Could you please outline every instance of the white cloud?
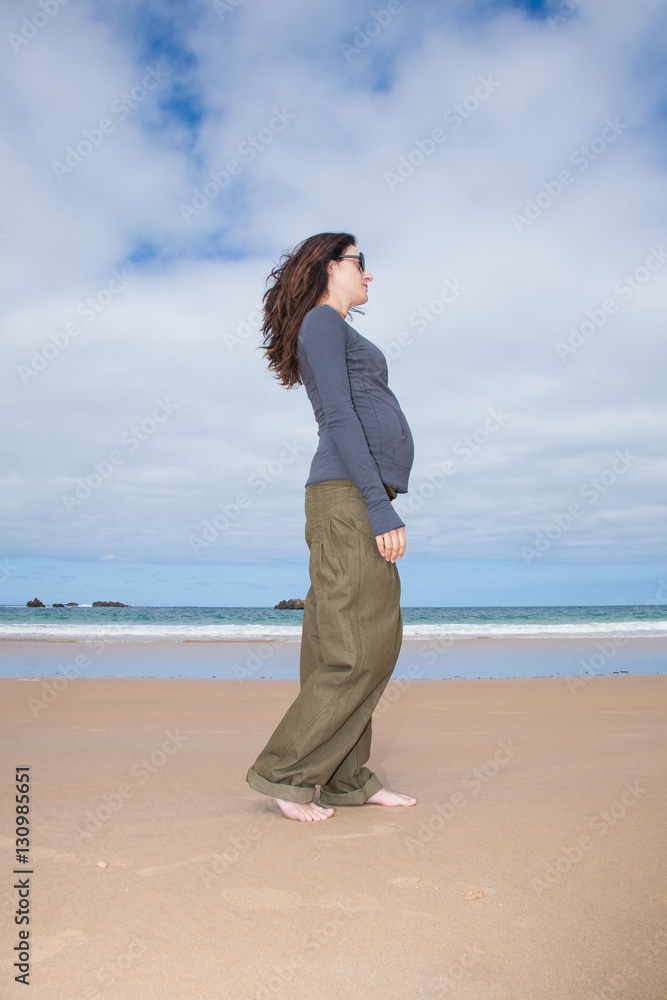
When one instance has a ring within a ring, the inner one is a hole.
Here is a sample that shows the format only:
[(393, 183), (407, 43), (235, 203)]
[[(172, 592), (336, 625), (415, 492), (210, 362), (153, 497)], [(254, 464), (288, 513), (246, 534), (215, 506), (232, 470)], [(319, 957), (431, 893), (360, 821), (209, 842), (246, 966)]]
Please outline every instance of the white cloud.
[[(3, 73), (13, 95), (3, 129), (6, 206), (0, 246), (6, 283), (4, 395), (8, 436), (3, 492), (12, 553), (193, 561), (190, 537), (245, 492), (252, 502), (197, 557), (212, 560), (291, 555), (303, 544), (303, 488), (316, 442), (314, 421), (304, 391), (286, 393), (267, 373), (252, 318), (266, 275), (282, 250), (317, 230), (348, 229), (357, 234), (375, 275), (368, 315), (354, 324), (387, 350), (403, 331), (413, 340), (390, 355), (390, 383), (409, 419), (416, 442), (414, 489), (500, 406), (512, 416), (423, 506), (404, 515), (413, 552), (476, 558), (521, 558), (521, 549), (625, 448), (638, 459), (545, 553), (544, 560), (653, 560), (664, 529), (664, 399), (660, 390), (667, 263), (644, 279), (642, 267), (664, 231), (664, 151), (659, 122), (662, 79), (654, 54), (665, 39), (665, 11), (648, 3), (590, 0), (556, 28), (501, 3), (484, 6), (473, 20), (454, 4), (446, 12), (414, 0), (349, 63), (341, 48), (367, 22), (352, 1), (330, 6), (255, 0), (219, 18), (212, 5), (190, 5), (175, 43), (130, 33), (131, 4), (117, 5), (114, 24), (106, 25), (104, 8), (69, 4), (15, 54), (8, 43)], [(115, 127), (60, 181), (51, 165), (107, 117)], [(123, 461), (70, 512), (61, 497), (120, 449)], [(119, 442), (167, 395), (178, 408), (133, 450)], [(185, 222), (180, 209), (234, 158), (241, 169)], [(611, 298), (618, 308), (564, 361), (557, 349)], [(81, 329), (32, 377), (19, 374), (69, 321)], [(123, 117), (115, 110), (156, 64), (169, 76)], [(455, 301), (433, 309), (447, 280), (467, 286)], [(80, 309), (87, 296), (105, 300), (93, 322), (86, 322)], [(412, 174), (392, 187), (386, 180), (412, 152)], [(114, 270), (132, 276), (105, 304)], [(512, 225), (530, 198), (536, 206), (529, 225)], [(155, 3), (155, 24), (170, 25), (171, 7)], [(21, 17), (4, 10), (1, 37), (14, 30)], [(153, 247), (154, 260), (127, 262), (140, 246)], [(287, 441), (297, 454), (271, 477)], [(413, 321), (418, 309), (428, 310), (426, 330)], [(618, 289), (636, 274), (632, 295)], [(248, 483), (264, 472), (266, 488)]]

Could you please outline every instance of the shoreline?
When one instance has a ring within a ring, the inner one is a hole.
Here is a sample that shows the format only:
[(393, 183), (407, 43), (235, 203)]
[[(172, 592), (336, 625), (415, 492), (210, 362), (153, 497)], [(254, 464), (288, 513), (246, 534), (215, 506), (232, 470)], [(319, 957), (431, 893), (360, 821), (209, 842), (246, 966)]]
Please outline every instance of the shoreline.
[[(176, 645), (185, 643), (208, 644), (244, 643), (253, 644), (259, 642), (286, 643), (300, 643), (300, 637), (295, 635), (287, 636), (277, 636), (273, 634), (235, 637), (197, 637), (141, 636), (62, 636), (0, 636), (0, 653), (5, 643), (93, 643), (138, 645), (145, 644)], [(589, 641), (611, 639), (663, 641), (667, 643), (667, 634), (651, 634), (615, 633), (608, 630), (588, 634), (550, 635), (531, 634), (483, 635), (438, 634), (417, 636), (404, 636), (403, 644), (410, 642), (422, 644), (472, 642), (487, 640), (501, 642), (510, 642)]]
[[(399, 696), (414, 683), (422, 686), (463, 685), (477, 685), (481, 691), (483, 685), (503, 686), (507, 685), (559, 683), (569, 678), (550, 675), (546, 676), (523, 677), (469, 678), (464, 677), (426, 678), (412, 678), (405, 680), (392, 677), (388, 683), (388, 689), (394, 686), (399, 692)], [(138, 676), (82, 676), (76, 678), (77, 684), (81, 681), (90, 686), (107, 684), (116, 686), (149, 684), (207, 685), (229, 686), (230, 691), (240, 688), (238, 682), (232, 678), (209, 678)], [(632, 674), (621, 672), (614, 674), (603, 674), (586, 678), (586, 684), (590, 681), (649, 682), (662, 679), (665, 674)], [(242, 683), (258, 687), (264, 685), (284, 690), (292, 689), (295, 697), (299, 688), (298, 679), (286, 679), (250, 678)], [(48, 682), (49, 678), (41, 677), (0, 677), (0, 692), (5, 686), (8, 691), (12, 685)], [(381, 699), (373, 715), (379, 717), (387, 706)], [(389, 697), (385, 702), (392, 703), (395, 697)]]
[[(240, 682), (252, 679), (298, 680), (300, 641), (295, 639), (211, 640), (142, 640), (0, 639), (0, 677), (115, 677), (151, 677), (203, 679), (231, 679)], [(570, 678), (626, 672), (634, 676), (667, 674), (667, 637), (631, 637), (503, 638), (483, 636), (475, 639), (456, 637), (426, 640), (404, 639), (393, 676), (397, 680), (415, 680), (549, 677)]]

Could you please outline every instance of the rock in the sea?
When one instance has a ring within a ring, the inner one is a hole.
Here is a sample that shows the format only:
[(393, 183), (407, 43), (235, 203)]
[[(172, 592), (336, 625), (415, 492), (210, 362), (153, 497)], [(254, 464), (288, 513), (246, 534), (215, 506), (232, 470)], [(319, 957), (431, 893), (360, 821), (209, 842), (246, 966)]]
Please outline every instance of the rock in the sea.
[(97, 601), (92, 604), (93, 607), (129, 607), (129, 605), (119, 602), (101, 601)]
[(54, 608), (57, 607), (59, 608), (64, 607), (66, 606), (62, 603), (55, 603), (51, 606), (54, 607)]
[(37, 598), (33, 599), (35, 600), (29, 601), (27, 602), (27, 606), (30, 607), (45, 607), (45, 605)]
[(79, 606), (77, 602), (69, 602), (64, 606), (69, 607), (77, 607)]
[(303, 610), (305, 603), (304, 599), (298, 598), (292, 598), (294, 599), (284, 600), (275, 605), (273, 609)]

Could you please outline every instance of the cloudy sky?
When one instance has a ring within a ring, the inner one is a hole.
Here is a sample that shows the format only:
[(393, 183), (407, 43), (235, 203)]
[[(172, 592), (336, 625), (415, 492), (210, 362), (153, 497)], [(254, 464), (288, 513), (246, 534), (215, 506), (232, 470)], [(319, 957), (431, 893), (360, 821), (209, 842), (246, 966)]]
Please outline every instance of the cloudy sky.
[(288, 393), (267, 373), (257, 329), (266, 276), (283, 251), (314, 232), (355, 232), (374, 276), (367, 312), (353, 324), (387, 353), (390, 383), (410, 423), (417, 447), (409, 494), (395, 502), (407, 526), (408, 550), (400, 565), (404, 605), (648, 603), (664, 592), (667, 405), (664, 391), (667, 270), (665, 110), (667, 7), (661, 0), (567, 0), (551, 3), (401, 0), (314, 2), (310, 0), (115, 0), (22, 0), (1, 10), (4, 78), (2, 257), (3, 549), (0, 553), (0, 601), (109, 599), (141, 604), (268, 605), (308, 589), (303, 491), (316, 441), (315, 422), (303, 387)]

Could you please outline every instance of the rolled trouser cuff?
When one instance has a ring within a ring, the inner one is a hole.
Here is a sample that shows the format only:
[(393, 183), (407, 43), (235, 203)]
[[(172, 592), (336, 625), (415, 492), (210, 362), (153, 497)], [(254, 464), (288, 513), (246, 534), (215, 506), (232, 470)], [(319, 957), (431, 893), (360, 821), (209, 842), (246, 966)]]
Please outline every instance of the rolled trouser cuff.
[(322, 788), (320, 794), (320, 804), (330, 806), (360, 805), (365, 803), (367, 799), (381, 789), (383, 785), (374, 773), (371, 773), (369, 778), (361, 788), (343, 793), (335, 793), (329, 792)]
[(252, 767), (247, 772), (246, 780), (250, 787), (263, 794), (289, 801), (302, 804), (313, 802), (316, 787), (304, 785), (293, 785), (285, 783), (276, 783), (269, 781), (254, 771)]

